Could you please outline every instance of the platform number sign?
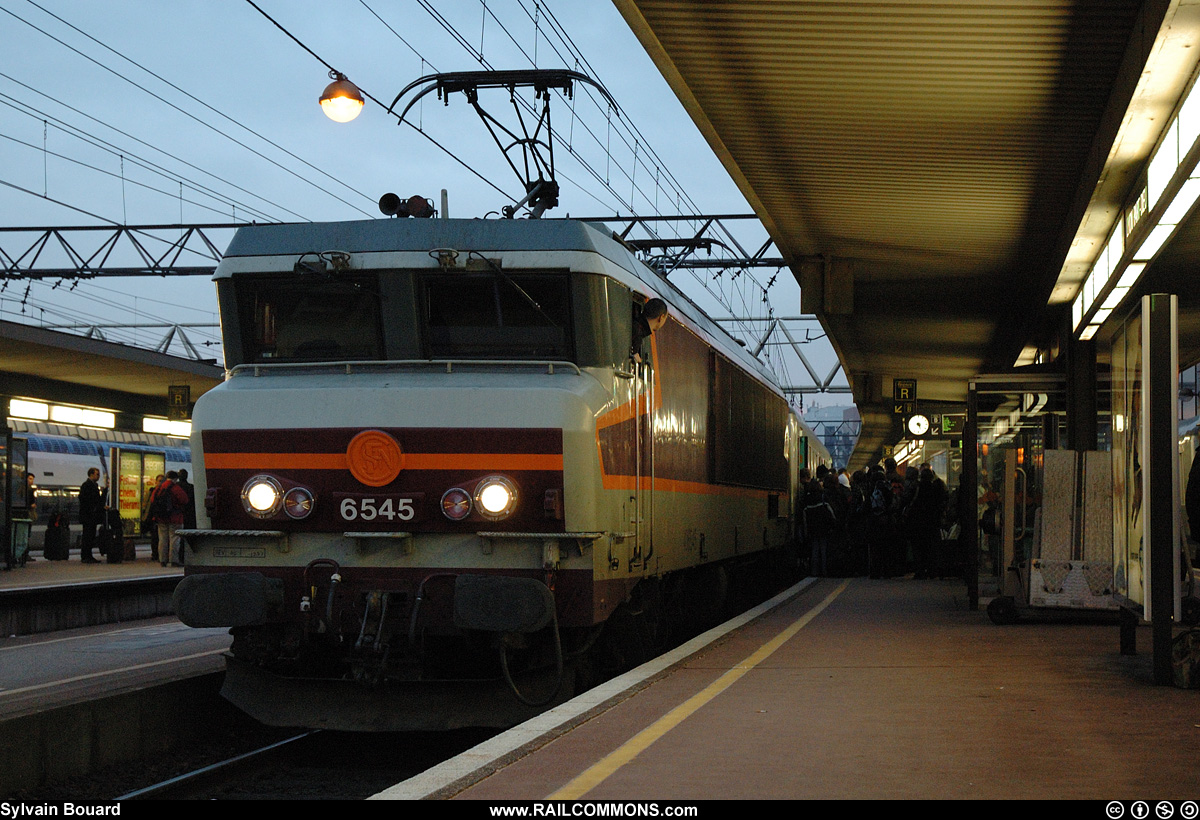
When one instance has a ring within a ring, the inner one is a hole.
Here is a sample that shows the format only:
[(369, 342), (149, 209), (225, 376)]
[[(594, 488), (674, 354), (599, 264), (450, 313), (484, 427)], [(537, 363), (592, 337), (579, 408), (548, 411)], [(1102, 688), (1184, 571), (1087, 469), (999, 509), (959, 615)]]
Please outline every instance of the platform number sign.
[(190, 417), (190, 386), (186, 385), (168, 387), (168, 421), (187, 421)]
[(893, 414), (901, 416), (911, 416), (915, 410), (917, 387), (917, 379), (893, 379)]

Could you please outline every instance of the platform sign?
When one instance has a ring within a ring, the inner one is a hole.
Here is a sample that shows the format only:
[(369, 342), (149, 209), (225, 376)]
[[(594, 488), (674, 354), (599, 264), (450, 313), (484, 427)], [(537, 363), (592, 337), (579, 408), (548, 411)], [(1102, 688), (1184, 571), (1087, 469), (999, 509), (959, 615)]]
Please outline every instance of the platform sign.
[(176, 385), (168, 387), (168, 421), (187, 421), (190, 416), (190, 385)]
[(917, 390), (917, 379), (893, 379), (893, 415), (910, 416), (915, 413)]

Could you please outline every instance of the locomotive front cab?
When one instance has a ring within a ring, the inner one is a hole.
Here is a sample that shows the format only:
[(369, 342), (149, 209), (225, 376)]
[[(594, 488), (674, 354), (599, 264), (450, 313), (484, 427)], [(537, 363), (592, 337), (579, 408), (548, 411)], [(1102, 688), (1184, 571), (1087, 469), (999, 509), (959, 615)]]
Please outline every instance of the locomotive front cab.
[[(596, 595), (595, 566), (612, 575), (610, 533), (629, 530), (629, 511), (603, 501), (594, 418), (630, 388), (618, 373), (627, 366), (632, 310), (631, 289), (603, 271), (606, 261), (565, 245), (557, 254), (508, 249), (473, 251), (463, 238), (485, 224), (380, 222), (321, 240), (351, 251), (312, 255), (298, 226), (264, 226), (240, 232), (217, 275), (229, 379), (198, 402), (192, 421), (198, 494), (204, 501), (197, 530), (188, 532), (187, 575), (175, 600), (182, 620), (196, 626), (230, 626), (235, 637), (230, 669), (251, 667), (281, 678), (393, 684), (498, 680), (529, 670), (550, 674), (588, 641), (624, 592)], [(417, 237), (430, 229), (459, 236)], [(421, 241), (422, 250), (394, 250)], [(247, 709), (262, 716), (267, 704)]]
[[(198, 497), (205, 499), (197, 530), (187, 531), (187, 571), (175, 599), (185, 624), (231, 627), (235, 638), (223, 693), (265, 724), (384, 730), (507, 725), (536, 713), (536, 706), (568, 697), (577, 678), (592, 682), (646, 660), (671, 629), (677, 637), (715, 622), (729, 594), (729, 577), (792, 544), (798, 440), (783, 395), (759, 362), (610, 234), (576, 221), (379, 220), (360, 223), (255, 226), (240, 230), (216, 273), (229, 377), (195, 405), (192, 440)], [(648, 337), (633, 325), (638, 306), (656, 294), (669, 304), (669, 320)]]

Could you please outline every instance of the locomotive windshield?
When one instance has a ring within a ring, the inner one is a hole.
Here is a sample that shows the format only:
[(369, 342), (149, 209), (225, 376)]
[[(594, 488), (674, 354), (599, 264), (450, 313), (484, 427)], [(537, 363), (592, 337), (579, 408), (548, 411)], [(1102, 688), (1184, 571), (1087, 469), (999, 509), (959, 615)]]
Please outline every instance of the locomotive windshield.
[(425, 338), (427, 353), (431, 358), (449, 358), (572, 359), (570, 298), (567, 277), (562, 275), (497, 273), (434, 275), (423, 278)]
[[(572, 275), (569, 271), (502, 271), (441, 272), (384, 269), (373, 275), (327, 277), (261, 274), (242, 275), (218, 282), (222, 301), (227, 364), (449, 359), (553, 360), (600, 366), (623, 362), (628, 353), (629, 292), (604, 277)], [(624, 329), (610, 330), (610, 324), (624, 320)]]
[(256, 362), (285, 361), (326, 361), (382, 359), (383, 349), (379, 300), (373, 280), (348, 278), (328, 281), (298, 282), (293, 276), (286, 279), (260, 279), (241, 282), (239, 297), (246, 360)]

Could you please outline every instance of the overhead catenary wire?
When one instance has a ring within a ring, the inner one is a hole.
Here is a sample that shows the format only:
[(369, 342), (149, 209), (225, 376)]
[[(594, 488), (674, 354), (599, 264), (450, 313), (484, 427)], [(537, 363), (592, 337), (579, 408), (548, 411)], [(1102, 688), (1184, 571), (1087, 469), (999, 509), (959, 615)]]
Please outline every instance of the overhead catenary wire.
[[(213, 197), (270, 221), (282, 221), (257, 207), (236, 199), (213, 188), (169, 169), (162, 165), (102, 138), (93, 132), (54, 116), (23, 100), (0, 92), (0, 98), (8, 100), (14, 105), (26, 109), (23, 113), (32, 116), (30, 112), (55, 123), (57, 128), (80, 139), (91, 142), (113, 152), (120, 151), (137, 158), (153, 168), (177, 181), (184, 181), (195, 190), (209, 192)], [(281, 204), (273, 201), (232, 181), (199, 166), (68, 104), (45, 91), (33, 87), (1, 71), (0, 77), (46, 99), (63, 108), (182, 165), (284, 212), (302, 221), (308, 221), (305, 217)]]
[[(534, 32), (539, 32), (535, 24), (540, 20), (539, 42), (542, 50), (535, 56), (526, 56), (535, 66), (539, 61), (545, 62), (551, 52), (563, 56), (568, 64), (585, 65), (588, 71), (599, 79), (591, 65), (578, 49), (572, 50), (573, 46), (565, 29), (561, 27), (551, 8), (542, 2), (531, 6), (523, 0), (515, 0), (518, 6), (508, 6), (497, 1), (482, 3), (483, 15), (486, 20), (486, 29), (474, 28), (471, 34), (472, 42), (468, 44), (483, 58), (484, 54), (482, 34), (486, 31), (487, 58), (495, 62), (498, 55), (509, 51), (503, 36), (496, 37), (505, 26), (513, 34), (519, 34), (521, 39), (526, 39), (526, 25), (519, 18), (515, 28), (512, 24), (513, 10), (517, 10), (518, 18), (522, 15), (535, 22)], [(680, 211), (695, 203), (682, 186), (675, 187), (672, 182), (675, 178), (665, 163), (655, 162), (658, 156), (649, 140), (644, 138), (640, 131), (631, 120), (622, 119), (617, 122), (619, 131), (613, 134), (614, 149), (619, 153), (625, 148), (635, 147), (632, 169), (626, 164), (620, 173), (636, 184), (631, 186), (635, 194), (628, 198), (618, 195), (614, 197), (628, 210), (639, 212), (645, 207), (653, 213), (662, 213), (655, 201), (660, 198), (667, 200), (666, 206), (672, 201), (684, 203)], [(760, 293), (760, 287), (750, 282), (753, 276), (747, 273), (733, 276), (726, 273), (710, 280), (708, 292), (720, 291), (719, 301), (726, 306), (737, 304), (756, 307)], [(423, 61), (428, 60), (428, 55), (422, 55), (413, 45), (425, 46), (426, 39), (416, 39), (405, 31), (388, 26), (392, 33), (410, 52)], [(599, 203), (612, 194), (602, 191), (590, 181), (590, 172), (576, 183), (585, 196)], [(581, 114), (586, 111), (586, 117), (581, 115), (581, 132), (595, 121), (586, 103), (580, 106)], [(384, 25), (389, 25), (364, 1), (362, 5)], [(416, 126), (410, 126), (432, 143), (437, 144), (436, 140)], [(595, 167), (594, 152), (589, 155), (580, 154)], [(489, 185), (509, 199), (509, 195), (489, 180)], [(448, 7), (442, 6), (443, 17), (452, 16)], [(330, 66), (309, 49), (322, 65)], [(240, 215), (244, 205), (239, 204), (235, 207)], [(700, 279), (694, 270), (689, 272), (690, 276)], [(440, 146), (448, 155), (453, 156), (452, 151)], [(627, 163), (628, 158), (622, 155), (620, 162)], [(614, 184), (621, 188), (620, 176)], [(499, 22), (493, 23), (493, 19), (505, 22), (503, 27)], [(723, 226), (715, 226), (714, 230), (721, 231)], [(471, 168), (472, 173), (483, 177)], [(465, 167), (470, 167), (456, 158)], [(643, 169), (647, 169), (650, 173), (643, 173)], [(121, 152), (127, 158), (129, 153)], [(586, 150), (590, 151), (590, 143)], [(50, 171), (55, 171), (52, 165)], [(600, 105), (593, 100), (593, 104)]]
[[(68, 209), (103, 222), (117, 229), (125, 227), (120, 223), (110, 218), (36, 192), (7, 180), (0, 179), (0, 185)], [(175, 243), (163, 237), (140, 230), (136, 230), (129, 233), (135, 234), (143, 241), (149, 241), (174, 247)], [(180, 253), (196, 254), (200, 255), (208, 262), (212, 261), (210, 256), (202, 254), (194, 248), (185, 247), (179, 248)], [(0, 277), (1, 282), (7, 277)]]
[[(64, 108), (166, 157), (234, 189), (277, 208), (303, 221), (308, 221), (305, 217), (236, 183), (188, 161), (183, 158), (150, 143), (66, 103), (50, 94), (27, 84), (7, 74), (0, 72), (0, 77), (24, 88)], [(230, 197), (225, 198), (230, 204), (242, 207), (252, 213), (266, 214), (256, 207), (247, 206)], [(80, 133), (87, 133), (85, 130), (58, 118), (50, 117), (60, 123), (62, 127)], [(25, 107), (32, 111), (39, 111), (28, 103), (5, 94), (0, 95)], [(196, 187), (214, 191), (214, 195), (226, 196), (199, 183), (192, 182)], [(93, 134), (93, 138), (115, 149), (117, 147)], [(162, 168), (158, 164), (146, 159), (149, 164)], [(167, 173), (174, 173), (165, 168), (162, 169)], [(277, 221), (271, 217), (270, 221)]]
[[(45, 151), (46, 154), (103, 175), (121, 179), (123, 185), (127, 183), (134, 186), (167, 196), (175, 197), (173, 193), (152, 186), (148, 184), (127, 178), (123, 173), (116, 173), (54, 151)], [(0, 138), (39, 151), (46, 150), (41, 147), (0, 132)], [(224, 211), (207, 204), (190, 199), (187, 199), (188, 204), (223, 215)], [(123, 160), (127, 158), (112, 152)], [(171, 177), (166, 177), (174, 181), (179, 181)], [(4, 104), (4, 100), (0, 100), (0, 104)], [(140, 163), (136, 163), (142, 167), (146, 167)]]
[[(547, 43), (565, 64), (573, 60), (578, 64), (582, 64), (588, 75), (603, 85), (602, 78), (573, 42), (554, 16), (548, 3), (535, 4), (535, 12), (531, 14), (528, 9), (524, 0), (516, 0), (521, 9), (535, 26), (535, 31), (538, 24), (538, 10), (545, 10), (548, 19), (552, 21), (552, 29), (559, 38), (569, 55), (564, 56), (557, 46), (547, 38)], [(634, 152), (633, 163), (634, 169), (628, 173), (621, 168), (626, 178), (633, 182), (638, 163), (649, 172), (655, 171), (644, 160), (639, 163), (636, 152), (636, 147), (640, 141), (644, 149), (649, 147), (649, 142), (632, 121), (621, 118), (616, 123), (617, 135), (626, 148)], [(603, 112), (606, 106), (595, 98), (592, 89), (583, 87), (584, 94)], [(661, 213), (656, 205), (642, 189), (637, 188), (649, 206), (653, 206), (656, 214)], [(599, 137), (584, 123), (585, 129), (599, 145)], [(635, 138), (632, 145), (622, 133), (622, 128)], [(655, 153), (657, 164), (662, 164)], [(529, 59), (533, 61), (522, 49), (522, 53)], [(511, 38), (507, 28), (501, 26)], [(495, 19), (495, 13), (488, 11)]]
[[(683, 198), (690, 209), (695, 213), (700, 213), (700, 208), (691, 198), (665, 162), (653, 147), (650, 141), (631, 118), (627, 121), (623, 119), (617, 125), (619, 131), (623, 127), (628, 129), (631, 135), (638, 139), (649, 152), (655, 166), (665, 174), (671, 190), (678, 198)], [(541, 7), (545, 12), (551, 26), (573, 59), (582, 64), (587, 73), (603, 85), (603, 78), (576, 44), (554, 13), (549, 3), (543, 2)], [(585, 93), (599, 108), (600, 104), (591, 93), (590, 89), (584, 89)], [(525, 0), (518, 0), (523, 10), (529, 14), (525, 6)], [(650, 171), (650, 165), (643, 160), (642, 166)]]
[[(641, 131), (632, 120), (627, 121), (623, 119), (618, 122), (618, 137), (621, 128), (625, 127), (634, 138), (634, 163), (637, 164), (636, 149), (640, 144), (652, 159), (656, 175), (659, 169), (666, 175), (671, 190), (684, 200), (693, 213), (699, 213), (700, 209), (686, 191), (654, 148), (651, 142)], [(603, 79), (574, 42), (569, 33), (554, 14), (553, 10), (548, 3), (541, 3), (540, 8), (544, 10), (552, 28), (563, 43), (564, 47), (576, 61), (581, 63), (590, 75), (599, 82), (603, 83)], [(528, 10), (525, 0), (516, 0), (529, 19), (535, 19)], [(765, 293), (766, 289), (753, 276), (748, 274), (750, 281)], [(600, 108), (603, 108), (592, 96), (589, 89), (583, 89), (590, 99)], [(720, 228), (728, 237), (733, 238), (726, 227), (720, 224)], [(649, 163), (643, 162), (639, 164), (648, 171), (652, 170)], [(747, 304), (746, 298), (743, 292), (742, 297), (743, 305)], [(626, 148), (631, 147), (626, 140)]]
[[(490, 181), (486, 177), (425, 132), (415, 127), (410, 123), (406, 123), (412, 128), (478, 178), (511, 201), (516, 200), (496, 184)], [(315, 59), (327, 68), (331, 72), (340, 73), (328, 62), (257, 5), (253, 0), (246, 0), (247, 3)], [(367, 98), (387, 111), (389, 107), (360, 86), (358, 86), (361, 93)]]
[[(484, 58), (481, 52), (476, 50), (448, 19), (433, 7), (429, 0), (417, 0), (418, 4), (458, 43), (482, 66), (488, 70), (494, 70), (492, 64)], [(582, 167), (614, 197), (618, 202), (631, 210), (635, 210), (634, 203), (625, 201), (612, 185), (567, 142), (568, 153), (578, 161)], [(536, 62), (507, 29), (491, 9), (484, 5), (485, 12), (493, 18), (529, 63), (536, 67)], [(556, 169), (556, 173), (579, 187), (582, 192), (593, 196), (601, 205), (607, 205), (583, 186), (577, 183), (566, 174)], [(536, 114), (534, 107), (522, 98), (514, 98), (528, 112)], [(561, 140), (561, 134), (551, 128), (552, 133)]]
[(6, 180), (0, 179), (0, 185), (22, 192), (59, 206), (67, 208), (74, 211), (117, 227), (119, 227), (119, 222), (65, 202), (34, 191)]
[[(85, 281), (77, 295), (95, 305), (127, 310), (127, 304), (109, 298), (103, 294), (115, 294), (128, 297), (128, 294)], [(168, 325), (178, 324), (163, 315), (141, 312), (143, 317)], [(176, 310), (187, 308), (185, 306), (169, 303), (139, 295), (138, 300), (171, 307)], [(75, 310), (74, 315), (98, 320), (102, 323), (107, 320), (107, 317), (81, 310)], [(57, 315), (70, 316), (61, 312), (61, 306), (54, 302), (47, 302), (47, 311)], [(31, 280), (30, 284), (44, 290), (53, 290), (56, 288), (41, 280)], [(220, 340), (215, 334), (204, 333), (208, 338)], [(211, 315), (211, 313), (202, 309), (190, 308), (195, 311)]]
[[(63, 297), (58, 295), (44, 300), (33, 293), (33, 289), (48, 291), (56, 289), (44, 282), (32, 280), (27, 282), (24, 295), (19, 298), (12, 295), (0, 295), (0, 299), (40, 311), (43, 319), (47, 315), (90, 326), (108, 323), (108, 317), (78, 307), (68, 312), (61, 305)], [(82, 287), (75, 296), (97, 305), (117, 308), (124, 311), (129, 309), (127, 304), (116, 302), (94, 293), (85, 293)], [(130, 344), (137, 344), (137, 337), (133, 328), (112, 328), (110, 341), (119, 341)], [(212, 346), (220, 343), (220, 338), (210, 332), (193, 330), (193, 334), (206, 346)], [(164, 317), (142, 312), (142, 316), (169, 326), (178, 324)], [(7, 311), (0, 303), (0, 313), (9, 312), (18, 315), (16, 311)], [(91, 290), (106, 290), (100, 287)]]
[[(360, 4), (411, 51), (416, 56), (421, 60), (423, 66), (427, 65), (436, 73), (440, 73), (436, 65), (397, 32), (395, 28), (389, 23), (364, 0), (359, 0)], [(593, 199), (601, 206), (609, 207), (610, 203), (605, 202), (593, 193), (577, 183), (569, 176), (559, 171), (558, 175), (578, 186), (582, 192)], [(416, 126), (405, 119), (404, 124), (408, 125), (428, 139), (433, 140), (420, 126)], [(456, 41), (465, 46), (470, 53), (482, 55), (482, 51), (476, 52), (465, 41), (455, 37)], [(515, 202), (514, 198), (493, 185), (496, 190), (500, 190), (510, 201)], [(525, 110), (531, 110), (527, 104)]]
[[(418, 0), (434, 20), (442, 27), (485, 68), (492, 71), (492, 66), (483, 57), (481, 50), (476, 50), (443, 15), (430, 5)], [(396, 36), (416, 55), (421, 58), (423, 64), (427, 64), (437, 72), (436, 66), (406, 40), (372, 8), (364, 0), (360, 0), (361, 4), (392, 33)], [(605, 202), (583, 186), (574, 181), (570, 176), (557, 169), (555, 174), (573, 183), (585, 194), (591, 197), (599, 204), (606, 207), (610, 204)], [(525, 100), (516, 97), (516, 101), (529, 112), (536, 114), (532, 106)], [(423, 129), (412, 125), (408, 120), (403, 121), (428, 138)], [(599, 180), (599, 176), (581, 160), (581, 164)], [(510, 200), (516, 202), (515, 198), (505, 194)]]
[(209, 111), (242, 128), (246, 131), (333, 182), (341, 185), (348, 190), (369, 201), (374, 201), (370, 195), (356, 189), (338, 177), (311, 163), (235, 118), (227, 114), (130, 58), (50, 11), (33, 0), (25, 1), (38, 8), (95, 43), (140, 69), (161, 82), (199, 104)]
[[(634, 194), (641, 193), (643, 199), (659, 213), (657, 206), (636, 183), (636, 166), (640, 164), (649, 172), (654, 171), (657, 192), (660, 168), (674, 182), (675, 177), (661, 160), (644, 134), (631, 123), (626, 123), (622, 117), (618, 122), (618, 138), (632, 151), (634, 168), (627, 172), (619, 162), (616, 166), (631, 184)], [(728, 297), (721, 289), (714, 290), (710, 282), (692, 270), (691, 276), (700, 284), (726, 309), (733, 313), (732, 301), (736, 295), (745, 309), (750, 305), (745, 289), (731, 286)], [(556, 35), (563, 41), (563, 45), (577, 62), (581, 62), (597, 82), (603, 82), (579, 48), (572, 41), (547, 4), (545, 8), (548, 19), (552, 20)], [(498, 17), (493, 9), (484, 4), (485, 13), (496, 22), (527, 60), (534, 62), (528, 53), (523, 49), (509, 30)], [(600, 142), (598, 135), (581, 120), (585, 130), (604, 150), (610, 161), (613, 157), (609, 146)], [(633, 195), (627, 204), (607, 181), (602, 181), (606, 188), (633, 212), (637, 211), (633, 204)], [(639, 163), (638, 158), (639, 147), (656, 159), (654, 168), (644, 162)], [(675, 193), (681, 194), (696, 214), (700, 210), (680, 186), (671, 185)], [(530, 20), (537, 25), (537, 14), (529, 12), (524, 0), (516, 0), (519, 6)], [(766, 289), (762, 287), (752, 275), (747, 274), (747, 281), (754, 283), (750, 286), (766, 295)], [(600, 111), (606, 108), (592, 95), (591, 90), (585, 87), (584, 92)], [(567, 61), (556, 45), (547, 38), (548, 44), (560, 59)], [(633, 138), (632, 146), (620, 132), (621, 125), (625, 127)], [(657, 238), (657, 233), (643, 226), (651, 236)], [(424, 7), (428, 0), (417, 0)], [(721, 226), (726, 235), (731, 237), (727, 229)], [(752, 329), (745, 327), (747, 333)], [(607, 117), (610, 124), (612, 117)]]
[[(244, 148), (260, 158), (299, 180), (367, 216), (371, 214), (317, 183), (260, 151), (174, 103), (32, 23), (0, 5), (0, 10), (109, 73), (149, 95), (205, 128)], [(75, 30), (159, 80), (187, 96), (224, 119), (236, 124), (325, 177), (332, 179), (372, 202), (372, 198), (356, 190), (265, 137), (257, 133), (209, 105), (133, 61), (65, 21), (61, 21)], [(25, 0), (39, 8), (32, 0)], [(62, 20), (50, 12), (46, 12), (57, 19)]]

